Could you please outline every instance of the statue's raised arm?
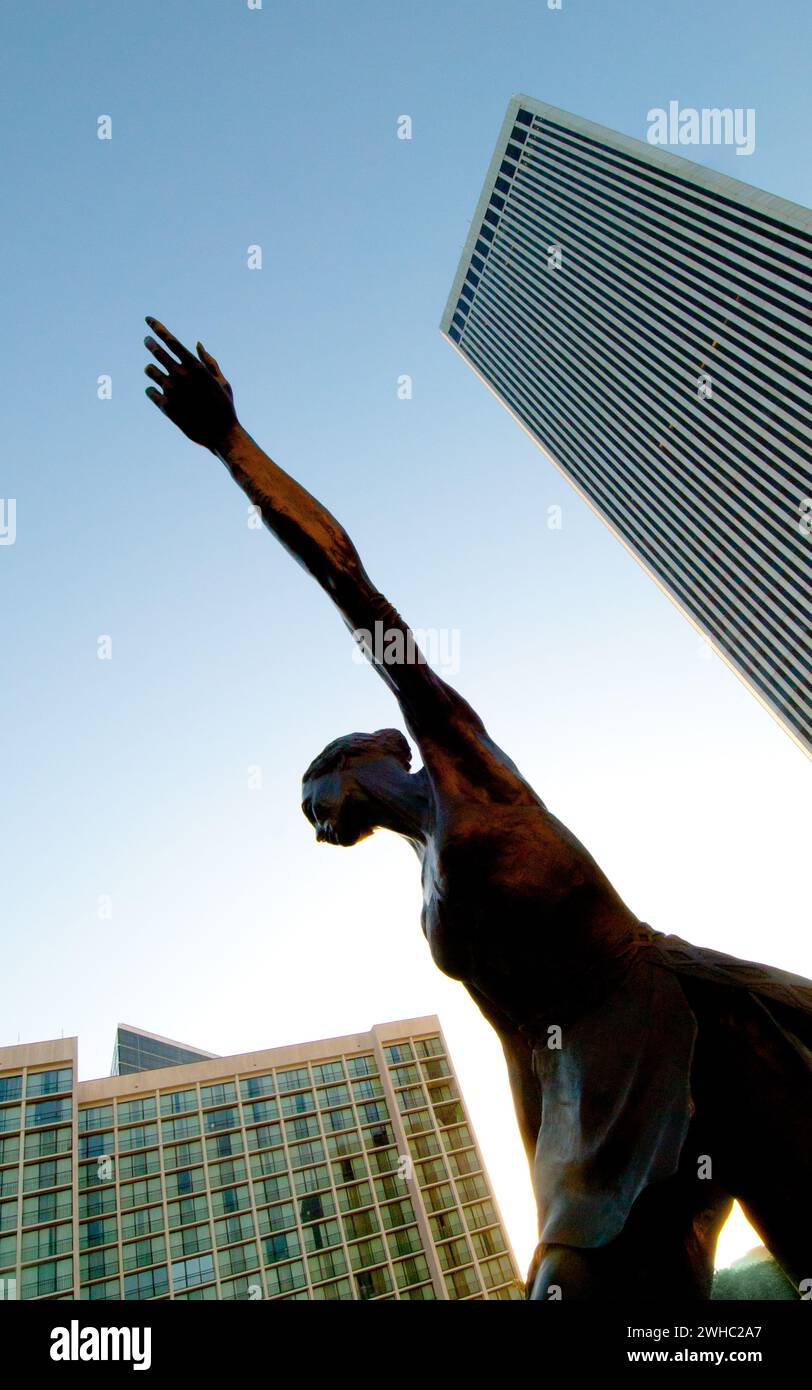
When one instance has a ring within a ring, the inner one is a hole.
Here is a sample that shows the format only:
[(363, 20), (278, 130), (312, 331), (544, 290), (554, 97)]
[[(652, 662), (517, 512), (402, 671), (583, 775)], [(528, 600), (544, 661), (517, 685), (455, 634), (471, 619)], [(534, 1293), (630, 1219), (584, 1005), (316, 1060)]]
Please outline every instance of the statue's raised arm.
[[(155, 384), (145, 392), (155, 405), (194, 442), (209, 449), (224, 462), (230, 473), (259, 511), (266, 526), (330, 596), (367, 657), (398, 698), (406, 723), (418, 741), (431, 730), (477, 738), (485, 730), (473, 709), (429, 667), (407, 624), (371, 581), (348, 534), (327, 509), (267, 455), (240, 424), (234, 406), (232, 389), (215, 360), (198, 341), (196, 357), (159, 322), (149, 316), (146, 321), (165, 347), (148, 335), (144, 341), (163, 370), (151, 363), (144, 370)], [(363, 634), (386, 633), (389, 651), (398, 650), (397, 659), (387, 659), (380, 643), (366, 641)]]

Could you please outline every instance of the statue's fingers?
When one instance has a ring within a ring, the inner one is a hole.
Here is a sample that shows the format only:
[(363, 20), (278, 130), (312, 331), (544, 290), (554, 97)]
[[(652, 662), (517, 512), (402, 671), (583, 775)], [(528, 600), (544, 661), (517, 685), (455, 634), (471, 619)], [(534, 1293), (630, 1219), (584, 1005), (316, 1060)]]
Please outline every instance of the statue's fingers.
[(150, 387), (145, 390), (145, 394), (163, 413), (166, 403), (166, 399), (155, 387)]
[(162, 387), (166, 385), (169, 379), (165, 373), (161, 371), (155, 364), (150, 363), (144, 369), (145, 374)]
[(157, 360), (169, 371), (179, 365), (152, 337), (148, 336), (144, 340), (144, 344)]
[(145, 320), (149, 326), (163, 341), (182, 363), (187, 364), (194, 361), (194, 357), (186, 347), (162, 324), (151, 316), (146, 316)]

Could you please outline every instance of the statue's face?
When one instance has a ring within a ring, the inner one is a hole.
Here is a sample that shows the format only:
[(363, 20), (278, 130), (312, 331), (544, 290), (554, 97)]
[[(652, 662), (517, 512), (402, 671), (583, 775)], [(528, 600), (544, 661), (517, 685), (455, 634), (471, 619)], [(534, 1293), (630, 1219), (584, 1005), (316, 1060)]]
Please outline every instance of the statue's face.
[(371, 834), (375, 826), (366, 790), (350, 764), (304, 781), (302, 788), (302, 810), (316, 830), (316, 840), (346, 847), (354, 845)]

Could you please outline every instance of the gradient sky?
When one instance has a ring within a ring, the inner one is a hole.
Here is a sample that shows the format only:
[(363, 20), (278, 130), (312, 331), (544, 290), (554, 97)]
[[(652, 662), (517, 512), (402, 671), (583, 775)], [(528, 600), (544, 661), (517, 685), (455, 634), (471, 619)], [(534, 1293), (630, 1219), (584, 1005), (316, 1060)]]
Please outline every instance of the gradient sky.
[[(2, 877), (5, 924), (1, 1044), (79, 1034), (82, 1078), (106, 1074), (119, 1019), (225, 1054), (365, 1029), (374, 1022), (439, 1012), (521, 1266), (535, 1245), (535, 1210), (498, 1042), (461, 986), (436, 971), (419, 927), (419, 879), (409, 847), (382, 833), (350, 852), (318, 844), (299, 810), (300, 772), (332, 737), (401, 723), (395, 702), (373, 672), (353, 661), (351, 640), (325, 597), (264, 530), (249, 529), (245, 499), (213, 457), (185, 440), (144, 398), (144, 314), (157, 315), (184, 341), (203, 340), (230, 378), (245, 427), (345, 523), (374, 579), (413, 625), (459, 632), (458, 686), (554, 812), (583, 839), (634, 910), (661, 931), (810, 975), (808, 760), (568, 486), (441, 337), (437, 327), (509, 96), (522, 91), (642, 139), (653, 105), (755, 107), (757, 148), (748, 159), (723, 146), (688, 151), (702, 163), (806, 205), (812, 203), (807, 89), (812, 13), (806, 1), (565, 0), (557, 13), (542, 0), (270, 1), (254, 12), (241, 0), (156, 0), (3, 5), (5, 440), (0, 495), (17, 499), (17, 542), (0, 548), (4, 648)], [(754, 1244), (752, 1231), (731, 1223), (720, 1247), (723, 1263)], [(246, 269), (249, 245), (262, 245), (263, 270)], [(113, 140), (96, 139), (100, 114), (112, 116)], [(563, 529), (546, 528), (550, 505), (563, 506)], [(112, 400), (96, 397), (101, 373), (112, 375)], [(97, 659), (99, 636), (112, 637), (112, 661)], [(411, 142), (395, 135), (402, 114), (413, 118)], [(412, 400), (397, 398), (400, 375), (413, 377)], [(99, 895), (112, 896), (111, 920), (98, 918)]]

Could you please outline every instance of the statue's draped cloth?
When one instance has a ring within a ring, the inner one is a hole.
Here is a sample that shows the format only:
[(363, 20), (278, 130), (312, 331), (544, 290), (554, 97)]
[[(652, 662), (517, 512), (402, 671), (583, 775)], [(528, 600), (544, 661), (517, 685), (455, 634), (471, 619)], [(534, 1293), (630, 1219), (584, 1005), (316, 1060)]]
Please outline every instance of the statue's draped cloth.
[(675, 1175), (692, 1115), (691, 1068), (699, 1023), (689, 1000), (691, 978), (749, 993), (799, 1056), (812, 1083), (812, 981), (698, 946), (640, 923), (638, 935), (609, 994), (583, 1014), (564, 1025), (561, 1048), (547, 1046), (552, 1039), (543, 1020), (520, 1029), (532, 1049), (533, 1070), (541, 1089), (542, 1117), (534, 1163), (534, 1187), (540, 1213), (540, 1242), (582, 1247), (601, 1246), (620, 1234), (636, 1198), (646, 1186)]

